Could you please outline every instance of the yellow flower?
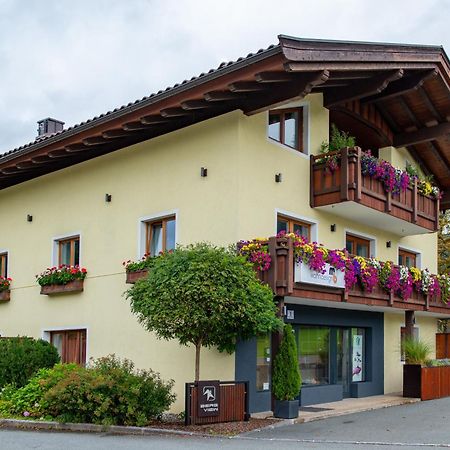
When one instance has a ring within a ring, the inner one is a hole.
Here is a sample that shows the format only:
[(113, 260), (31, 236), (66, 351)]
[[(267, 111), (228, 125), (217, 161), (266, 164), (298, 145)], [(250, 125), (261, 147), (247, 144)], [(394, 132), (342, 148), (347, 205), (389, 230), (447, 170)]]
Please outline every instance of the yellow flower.
[(415, 267), (412, 267), (409, 269), (413, 279), (416, 282), (421, 280), (421, 271)]

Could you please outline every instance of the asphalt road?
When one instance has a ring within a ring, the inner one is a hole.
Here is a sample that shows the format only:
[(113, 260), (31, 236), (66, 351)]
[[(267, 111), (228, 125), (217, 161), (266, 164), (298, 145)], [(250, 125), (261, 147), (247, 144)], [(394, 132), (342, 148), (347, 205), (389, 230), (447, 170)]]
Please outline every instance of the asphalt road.
[(230, 439), (167, 435), (131, 436), (119, 436), (104, 434), (66, 433), (22, 431), (0, 429), (0, 450), (25, 450), (29, 449), (58, 450), (86, 449), (93, 450), (141, 450), (145, 449), (160, 450), (246, 449), (253, 450), (277, 449), (357, 450), (364, 449), (375, 450), (441, 448), (450, 448), (450, 398), (420, 403), (343, 416), (304, 424), (282, 426), (274, 429), (252, 432), (242, 436)]

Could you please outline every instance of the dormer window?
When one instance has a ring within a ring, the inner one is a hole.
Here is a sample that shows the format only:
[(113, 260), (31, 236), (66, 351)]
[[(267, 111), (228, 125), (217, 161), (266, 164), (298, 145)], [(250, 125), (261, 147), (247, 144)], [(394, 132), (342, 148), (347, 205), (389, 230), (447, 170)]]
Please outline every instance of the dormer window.
[(304, 110), (303, 106), (296, 108), (273, 110), (269, 112), (268, 136), (271, 139), (298, 151), (306, 153), (303, 140), (304, 130), (303, 131), (304, 123), (303, 116)]

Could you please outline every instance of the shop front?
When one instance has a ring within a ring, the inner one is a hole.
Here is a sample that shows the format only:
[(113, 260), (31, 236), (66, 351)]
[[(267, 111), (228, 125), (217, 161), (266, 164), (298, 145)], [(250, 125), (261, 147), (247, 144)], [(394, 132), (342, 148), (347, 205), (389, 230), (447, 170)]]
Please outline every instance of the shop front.
[[(301, 406), (337, 401), (350, 397), (362, 397), (384, 393), (384, 322), (383, 313), (360, 310), (341, 309), (293, 304), (286, 298), (286, 309), (285, 322), (292, 323), (296, 336), (299, 366), (302, 377), (302, 387), (299, 397)], [(245, 379), (250, 381), (250, 406), (251, 412), (271, 410), (270, 377), (272, 360), (271, 342), (268, 336), (262, 336), (246, 342), (239, 343), (236, 355), (236, 379)]]

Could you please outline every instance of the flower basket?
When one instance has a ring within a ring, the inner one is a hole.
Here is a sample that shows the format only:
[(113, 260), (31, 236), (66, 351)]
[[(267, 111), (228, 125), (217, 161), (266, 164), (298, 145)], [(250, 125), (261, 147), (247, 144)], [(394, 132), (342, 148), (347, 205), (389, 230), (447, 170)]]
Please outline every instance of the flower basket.
[(0, 291), (0, 302), (6, 302), (10, 301), (10, 290), (2, 290), (4, 291)]
[(84, 286), (84, 280), (77, 279), (79, 280), (74, 280), (69, 282), (65, 284), (53, 284), (42, 286), (40, 293), (43, 295), (56, 295), (60, 294), (71, 293), (82, 292), (84, 289), (83, 284)]
[(148, 273), (148, 269), (141, 269), (143, 270), (133, 271), (128, 271), (127, 269), (126, 276), (126, 283), (129, 284), (133, 284), (138, 280), (146, 277)]

